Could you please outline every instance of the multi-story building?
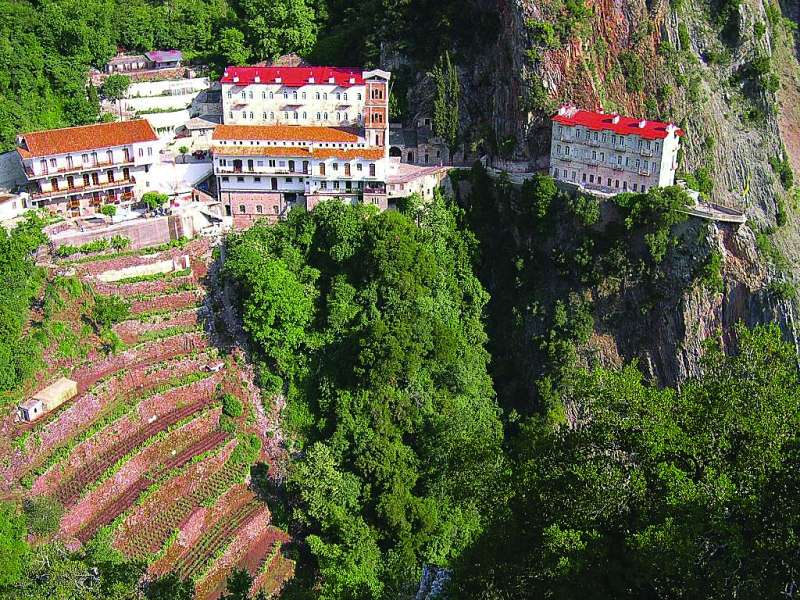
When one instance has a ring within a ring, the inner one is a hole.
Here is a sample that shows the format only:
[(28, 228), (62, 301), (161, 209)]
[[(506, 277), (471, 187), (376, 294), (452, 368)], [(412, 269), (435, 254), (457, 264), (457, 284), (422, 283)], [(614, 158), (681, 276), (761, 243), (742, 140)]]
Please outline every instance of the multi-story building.
[(556, 180), (575, 185), (588, 191), (604, 194), (614, 194), (628, 191), (645, 192), (653, 187), (674, 185), (679, 138), (685, 133), (674, 124), (627, 117), (601, 112), (581, 110), (571, 106), (562, 106), (552, 118), (552, 130), (550, 172)]
[(152, 164), (159, 160), (158, 137), (146, 120), (133, 120), (26, 133), (17, 136), (17, 148), (27, 180), (32, 206), (72, 216), (91, 214), (104, 203), (129, 204), (151, 185), (148, 176)]
[(387, 206), (386, 173), (388, 160), (385, 156), (385, 146), (370, 145), (370, 131), (360, 132), (339, 128), (312, 126), (258, 125), (220, 125), (214, 130), (212, 146), (214, 171), (221, 200), (237, 227), (245, 227), (258, 218), (266, 217), (273, 221), (284, 216), (294, 206), (303, 206), (310, 210), (323, 199), (338, 197), (344, 201), (371, 203), (384, 210)]
[(388, 105), (390, 73), (380, 70), (366, 71), (337, 67), (275, 66), (271, 67), (228, 67), (222, 78), (223, 125), (216, 128), (212, 137), (213, 164), (220, 197), (236, 226), (246, 226), (259, 217), (279, 218), (298, 203), (310, 210), (324, 198), (337, 197), (348, 202), (367, 202), (385, 210), (387, 206), (386, 182), (388, 159)]
[(227, 67), (221, 79), (224, 124), (269, 125), (284, 125), (370, 128), (372, 137), (369, 141), (373, 146), (386, 146), (388, 138), (388, 87), (390, 73), (380, 70), (363, 71), (359, 69), (332, 67)]

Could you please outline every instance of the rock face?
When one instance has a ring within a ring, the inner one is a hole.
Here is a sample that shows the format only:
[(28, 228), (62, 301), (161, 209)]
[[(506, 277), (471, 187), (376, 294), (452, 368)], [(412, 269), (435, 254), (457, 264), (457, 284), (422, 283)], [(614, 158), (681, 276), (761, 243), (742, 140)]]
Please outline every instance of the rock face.
[[(557, 43), (542, 43), (540, 23), (552, 25), (557, 33), (563, 31), (571, 3), (563, 0), (467, 0), (480, 5), (494, 4), (499, 24), (496, 36), (488, 37), (480, 48), (466, 48), (457, 54), (463, 89), (461, 113), (464, 138), (487, 154), (527, 161), (533, 169), (548, 167), (551, 111), (561, 102), (677, 122), (686, 130), (679, 170), (688, 173), (707, 172), (713, 200), (746, 211), (750, 226), (716, 225), (685, 253), (717, 251), (722, 255), (723, 292), (719, 293), (689, 283), (696, 274), (678, 252), (670, 255), (668, 282), (655, 305), (637, 289), (626, 290), (614, 305), (595, 297), (595, 331), (583, 353), (607, 365), (636, 360), (645, 374), (664, 384), (679, 383), (698, 371), (704, 341), (719, 336), (727, 349), (735, 346), (735, 324), (779, 323), (788, 339), (796, 340), (793, 301), (775, 293), (775, 283), (800, 276), (800, 229), (793, 202), (773, 165), (784, 161), (800, 168), (800, 71), (797, 46), (782, 19), (797, 19), (798, 3), (775, 4), (769, 0), (743, 0), (739, 5), (695, 0), (584, 0), (588, 11)], [(430, 113), (430, 82), (422, 78), (409, 95), (412, 114)], [(753, 232), (767, 230), (769, 242), (786, 260), (780, 266), (774, 255), (766, 257)], [(523, 240), (527, 233), (498, 225), (497, 234)], [(768, 80), (778, 76), (781, 85), (775, 90)], [(532, 363), (522, 361), (516, 367), (530, 370)]]

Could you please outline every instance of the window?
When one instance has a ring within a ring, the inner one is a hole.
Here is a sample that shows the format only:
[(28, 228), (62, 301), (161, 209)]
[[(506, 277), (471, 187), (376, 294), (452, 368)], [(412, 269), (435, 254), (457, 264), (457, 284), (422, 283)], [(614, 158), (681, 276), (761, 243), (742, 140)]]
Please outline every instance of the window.
[(262, 117), (265, 121), (267, 118), (267, 112), (263, 112), (262, 115)]
[(608, 178), (607, 179), (607, 186), (610, 187), (611, 185), (611, 183), (612, 181), (610, 177)]
[(230, 91), (227, 92), (227, 96), (230, 100), (232, 97), (232, 92)]
[(249, 114), (249, 118), (252, 120), (254, 117), (254, 115), (252, 111)]
[(269, 115), (269, 117), (272, 121), (275, 117), (274, 112), (270, 112)]
[(320, 184), (320, 189), (326, 190), (327, 188), (327, 183), (326, 181), (322, 181)]
[(302, 92), (302, 99), (305, 100), (307, 96), (306, 93), (307, 92)]
[(363, 169), (363, 164), (359, 163), (357, 163), (356, 167), (357, 171), (362, 171)]
[(73, 160), (72, 156), (67, 156), (66, 160), (67, 166), (69, 169), (73, 168)]
[(628, 185), (627, 181), (623, 181), (623, 191), (627, 191), (628, 187)]
[(233, 112), (231, 111), (229, 111), (229, 118), (232, 119), (233, 119)]
[(246, 212), (246, 208), (244, 204), (240, 204), (239, 207), (239, 209), (240, 213), (244, 214)]
[(576, 180), (576, 171), (572, 171), (571, 174), (571, 178), (572, 182), (575, 182)]
[(600, 155), (600, 161), (603, 162), (605, 161), (605, 156), (604, 152), (601, 152)]
[(260, 176), (256, 176), (255, 178), (254, 176), (254, 182), (259, 183), (261, 181), (261, 177)]
[(594, 183), (594, 175), (590, 175), (589, 178), (590, 183)]
[(274, 94), (273, 92), (269, 92), (269, 99), (274, 99)]
[(288, 111), (284, 111), (284, 118), (287, 119), (289, 118), (289, 114)]
[(293, 183), (293, 178), (291, 177), (286, 177), (285, 179), (285, 183)]
[(565, 148), (565, 154), (566, 156), (570, 156), (570, 148), (571, 147), (567, 146)]
[(320, 92), (316, 92), (315, 97), (316, 100), (319, 100), (320, 98)]
[(302, 117), (305, 121), (307, 118), (307, 113), (304, 111), (302, 114)]
[(336, 114), (336, 120), (339, 121), (341, 120), (340, 114), (338, 111)]
[(144, 149), (140, 147), (138, 150), (138, 155), (139, 157), (143, 157), (144, 155)]
[(323, 93), (323, 100), (327, 100), (328, 99), (328, 95), (327, 93)]
[(283, 97), (284, 99), (288, 99), (288, 91), (284, 91), (283, 93)]
[(586, 173), (583, 173), (582, 176), (582, 182), (585, 183), (587, 179), (587, 177)]
[(293, 91), (293, 98), (294, 100), (298, 99), (298, 93), (297, 91)]
[(619, 188), (619, 181), (620, 180), (616, 179), (614, 184), (615, 188)]
[(263, 212), (263, 206), (261, 205), (256, 205), (256, 211), (258, 214), (262, 214)]
[(241, 94), (242, 98), (242, 99), (246, 99), (246, 92), (244, 91), (243, 90)]
[(328, 114), (326, 111), (324, 114), (324, 120), (328, 120)]
[(335, 189), (339, 189), (339, 183), (338, 181), (334, 181), (333, 184), (333, 188)]
[(321, 119), (321, 113), (317, 112), (319, 113), (316, 113), (316, 119), (319, 120)]
[(369, 176), (371, 177), (375, 177), (376, 173), (376, 167), (375, 163), (370, 163), (369, 166)]
[(636, 159), (636, 163), (635, 166), (637, 170), (640, 168), (641, 161), (639, 160), (641, 159)]
[(227, 176), (223, 176), (222, 179), (223, 182), (227, 182), (229, 181), (229, 177)]
[(654, 144), (654, 148), (655, 152), (658, 152), (659, 150), (659, 143), (657, 140)]
[(276, 165), (276, 161), (273, 159), (272, 159), (268, 161), (268, 166), (274, 168)]
[(357, 100), (362, 100), (362, 95), (361, 93), (357, 93)]
[(346, 100), (348, 99), (347, 93), (344, 93), (343, 95), (343, 99)]
[(641, 187), (641, 192), (644, 193), (648, 190), (647, 189), (645, 185), (643, 183)]
[(265, 100), (267, 97), (266, 91), (263, 91), (262, 94), (262, 100)]
[(635, 183), (633, 183), (633, 189), (634, 191), (638, 191), (637, 188), (637, 184)]
[(336, 93), (336, 98), (337, 100), (341, 100), (341, 93)]
[(595, 131), (593, 135), (593, 137), (594, 141), (598, 141), (599, 137), (599, 135), (597, 131)]
[(299, 116), (298, 112), (294, 110), (293, 115), (294, 120), (298, 120)]
[(597, 152), (593, 150), (592, 153), (592, 160), (597, 160)]
[(253, 99), (253, 93), (251, 90), (249, 93), (249, 99)]
[(561, 146), (559, 143), (557, 146), (557, 154), (560, 155), (561, 153)]
[(246, 179), (242, 176), (238, 176), (237, 178), (237, 182), (242, 182), (242, 184), (245, 180)]

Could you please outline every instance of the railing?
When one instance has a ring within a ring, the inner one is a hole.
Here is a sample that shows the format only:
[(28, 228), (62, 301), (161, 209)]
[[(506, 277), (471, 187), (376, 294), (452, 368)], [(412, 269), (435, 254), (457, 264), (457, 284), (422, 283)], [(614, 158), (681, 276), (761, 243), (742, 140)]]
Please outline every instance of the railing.
[(133, 158), (121, 161), (103, 162), (99, 161), (93, 164), (85, 164), (75, 165), (71, 167), (65, 167), (57, 169), (53, 169), (49, 167), (41, 173), (35, 173), (31, 167), (25, 166), (24, 169), (25, 173), (28, 178), (38, 178), (56, 175), (101, 169), (112, 167), (132, 166), (134, 162)]
[(649, 176), (653, 173), (647, 169), (640, 168), (639, 170), (638, 168), (638, 174), (644, 176)]
[(31, 199), (40, 199), (52, 197), (69, 196), (118, 187), (125, 187), (135, 184), (135, 177), (111, 182), (105, 182), (94, 184), (87, 186), (59, 189), (45, 192), (43, 191), (31, 192)]
[(309, 170), (298, 171), (281, 168), (268, 167), (260, 169), (240, 168), (239, 169), (228, 167), (217, 166), (215, 172), (221, 174), (249, 174), (262, 176), (277, 175), (309, 175), (311, 174)]
[(642, 156), (646, 156), (650, 157), (653, 156), (653, 151), (652, 149), (640, 148), (639, 152)]

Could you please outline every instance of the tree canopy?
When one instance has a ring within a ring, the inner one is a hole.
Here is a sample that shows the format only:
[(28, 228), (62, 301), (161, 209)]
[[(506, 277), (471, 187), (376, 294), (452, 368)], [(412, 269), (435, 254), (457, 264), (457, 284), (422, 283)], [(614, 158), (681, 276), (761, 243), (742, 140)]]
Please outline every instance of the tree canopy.
[(406, 594), (416, 586), (422, 562), (445, 566), (481, 533), (495, 475), (503, 468), (501, 428), (486, 365), (488, 358), (480, 315), (487, 296), (471, 271), (472, 240), (457, 228), (458, 211), (439, 197), (420, 217), (420, 227), (408, 216), (395, 212), (376, 213), (372, 207), (331, 201), (318, 206), (313, 213), (293, 211), (288, 220), (271, 227), (258, 225), (228, 241), (226, 271), (241, 290), (243, 323), (263, 356), (264, 368), (281, 376), (288, 391), (287, 424), (304, 453), (293, 466), (287, 486), (291, 494), (294, 526), (308, 535), (308, 546), (319, 568), (322, 598), (380, 598)]

